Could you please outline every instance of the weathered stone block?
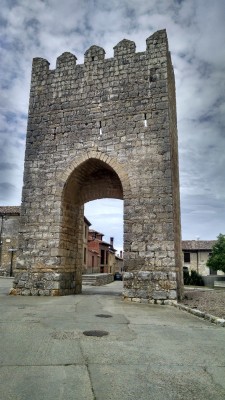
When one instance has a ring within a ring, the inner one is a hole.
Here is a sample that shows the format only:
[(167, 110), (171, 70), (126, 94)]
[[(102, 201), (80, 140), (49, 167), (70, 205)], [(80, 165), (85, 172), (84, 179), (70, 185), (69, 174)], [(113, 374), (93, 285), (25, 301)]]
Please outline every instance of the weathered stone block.
[(134, 274), (131, 272), (125, 272), (124, 271), (123, 276), (124, 281), (133, 279)]
[(146, 290), (140, 289), (136, 291), (135, 296), (139, 298), (146, 299), (150, 298), (149, 297), (149, 293), (147, 289)]
[(139, 271), (138, 274), (138, 278), (141, 280), (147, 280), (151, 279), (151, 272), (149, 271)]
[(26, 281), (19, 280), (17, 284), (17, 287), (20, 288), (24, 288), (26, 284)]
[(168, 298), (168, 296), (167, 292), (163, 291), (153, 291), (153, 296), (152, 294), (153, 299), (158, 300), (164, 300)]
[(170, 290), (168, 294), (168, 298), (172, 300), (175, 300), (177, 298), (177, 294), (176, 290)]
[(20, 294), (24, 296), (30, 296), (31, 294), (31, 290), (29, 289), (21, 289), (21, 290)]
[(38, 289), (33, 289), (33, 287), (30, 291), (30, 294), (33, 296), (38, 296), (39, 294), (39, 293)]
[(135, 292), (136, 294), (135, 290), (131, 289), (124, 289), (123, 291), (123, 295), (126, 299), (126, 297), (132, 298), (135, 297)]

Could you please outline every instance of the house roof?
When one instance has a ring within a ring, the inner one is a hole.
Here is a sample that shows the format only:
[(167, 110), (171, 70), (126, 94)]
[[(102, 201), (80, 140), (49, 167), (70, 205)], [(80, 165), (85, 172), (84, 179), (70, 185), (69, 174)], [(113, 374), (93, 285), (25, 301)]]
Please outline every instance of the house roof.
[(20, 206), (0, 206), (0, 215), (20, 215)]
[(91, 224), (89, 220), (84, 216), (84, 222), (89, 226), (91, 226)]
[(102, 241), (99, 243), (105, 246), (110, 247), (110, 243), (103, 241)]
[(104, 234), (93, 229), (89, 229), (89, 232), (92, 233), (96, 233), (98, 235), (104, 236)]
[(116, 250), (110, 243), (103, 241), (101, 241), (100, 244), (102, 244), (108, 247), (109, 247), (109, 251), (117, 252), (116, 251)]
[(216, 242), (216, 240), (203, 241), (201, 240), (184, 240), (186, 241), (182, 241), (182, 250), (211, 250), (213, 246)]

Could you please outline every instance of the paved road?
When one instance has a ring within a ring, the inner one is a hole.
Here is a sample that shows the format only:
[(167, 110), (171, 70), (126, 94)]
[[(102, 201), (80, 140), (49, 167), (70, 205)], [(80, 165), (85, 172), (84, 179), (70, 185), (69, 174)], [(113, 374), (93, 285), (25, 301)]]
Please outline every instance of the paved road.
[[(82, 295), (59, 297), (13, 297), (6, 295), (11, 284), (11, 279), (0, 279), (0, 400), (142, 400), (151, 399), (156, 400), (205, 399), (220, 400), (225, 398), (225, 328), (213, 325), (208, 322), (169, 306), (146, 305), (125, 303), (121, 299), (121, 282), (115, 282), (103, 287), (85, 287)], [(85, 336), (83, 331), (108, 331), (108, 335), (103, 337)], [(107, 319), (104, 315), (111, 315)]]

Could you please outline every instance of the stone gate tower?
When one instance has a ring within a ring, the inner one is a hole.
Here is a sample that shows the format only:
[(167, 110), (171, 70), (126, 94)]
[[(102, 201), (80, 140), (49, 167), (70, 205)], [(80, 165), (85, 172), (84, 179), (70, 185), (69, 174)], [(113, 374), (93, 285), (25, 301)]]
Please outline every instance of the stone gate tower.
[(175, 88), (173, 69), (168, 48), (166, 30), (157, 32), (148, 38), (146, 52), (135, 53), (135, 43), (124, 39), (114, 47), (114, 57), (106, 60), (104, 49), (94, 45), (86, 51), (83, 65), (76, 65), (76, 56), (70, 53), (64, 53), (57, 59), (56, 70), (50, 70), (48, 61), (37, 57), (33, 60), (22, 201), (18, 260), (12, 294), (31, 295), (64, 295), (82, 292), (82, 265), (83, 255), (82, 242), (84, 202), (102, 198), (124, 199), (124, 259), (125, 265), (124, 296), (130, 299), (159, 302), (178, 298), (181, 292), (181, 262), (179, 188)]

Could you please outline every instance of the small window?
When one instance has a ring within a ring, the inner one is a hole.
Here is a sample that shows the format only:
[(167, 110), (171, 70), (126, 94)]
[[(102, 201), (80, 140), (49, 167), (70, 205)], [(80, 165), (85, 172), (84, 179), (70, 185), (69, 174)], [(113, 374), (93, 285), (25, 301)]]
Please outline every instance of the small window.
[(147, 116), (145, 112), (144, 117), (144, 126), (147, 127)]
[(101, 264), (104, 264), (105, 257), (105, 253), (104, 250), (101, 250)]
[(99, 134), (102, 135), (102, 124), (100, 120), (99, 125)]
[(186, 263), (190, 263), (190, 253), (188, 252), (184, 252), (184, 262)]

